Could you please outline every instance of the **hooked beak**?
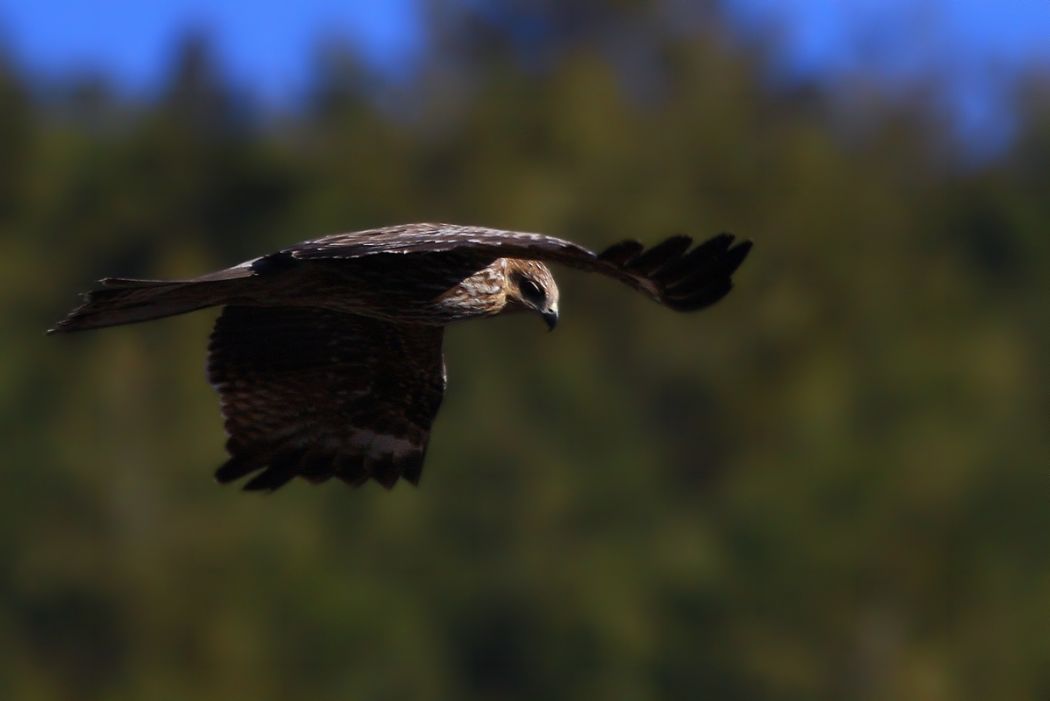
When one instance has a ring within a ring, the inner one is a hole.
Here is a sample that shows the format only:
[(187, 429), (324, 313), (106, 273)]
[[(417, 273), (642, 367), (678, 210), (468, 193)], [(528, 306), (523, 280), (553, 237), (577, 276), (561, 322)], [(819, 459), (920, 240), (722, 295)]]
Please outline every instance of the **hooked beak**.
[(550, 309), (541, 313), (541, 314), (548, 327), (549, 331), (553, 331), (557, 324), (559, 317), (558, 309)]

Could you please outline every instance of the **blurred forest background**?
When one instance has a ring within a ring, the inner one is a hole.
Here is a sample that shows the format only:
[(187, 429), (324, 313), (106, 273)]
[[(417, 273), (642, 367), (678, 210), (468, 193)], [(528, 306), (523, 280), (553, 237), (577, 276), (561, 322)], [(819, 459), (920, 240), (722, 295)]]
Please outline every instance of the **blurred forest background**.
[[(923, 88), (890, 95), (858, 76), (835, 87), (771, 81), (763, 43), (731, 42), (716, 11), (684, 26), (645, 3), (433, 3), (428, 53), (417, 76), (393, 86), (361, 67), (350, 46), (319, 46), (312, 86), (301, 109), (272, 113), (225, 79), (205, 35), (187, 35), (160, 90), (145, 99), (122, 98), (102, 76), (76, 76), (42, 91), (14, 61), (0, 58), (0, 424), (4, 448), (0, 532), (0, 694), (4, 699), (1033, 699), (1050, 697), (1050, 299), (1050, 84), (1034, 73), (1013, 95), (1018, 127), (1007, 149), (975, 161)], [(42, 336), (98, 276), (190, 276), (324, 233), (421, 220), (449, 221), (556, 233), (596, 247), (624, 238), (730, 230), (757, 242), (731, 297), (704, 314), (677, 316), (610, 282), (561, 271), (562, 325), (550, 336), (530, 317), (456, 326), (448, 336), (449, 389), (419, 490), (293, 485), (271, 496), (244, 495), (211, 481), (224, 444), (216, 397), (203, 379), (204, 352), (213, 312), (73, 337)]]

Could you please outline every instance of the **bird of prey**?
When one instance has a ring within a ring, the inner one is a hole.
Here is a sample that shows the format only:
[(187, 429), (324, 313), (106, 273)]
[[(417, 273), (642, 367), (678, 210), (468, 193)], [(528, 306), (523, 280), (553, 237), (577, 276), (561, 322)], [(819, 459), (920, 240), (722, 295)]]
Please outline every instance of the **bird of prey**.
[(710, 306), (730, 292), (732, 275), (746, 257), (752, 244), (723, 233), (695, 246), (689, 236), (674, 236), (648, 249), (635, 241), (624, 241), (597, 253), (569, 241), (545, 235), (470, 226), (418, 223), (333, 235), (309, 241), (215, 272), (185, 280), (106, 279), (48, 333), (77, 331), (150, 320), (214, 306), (223, 306), (210, 338), (207, 378), (220, 395), (230, 458), (214, 473), (220, 484), (251, 476), (244, 489), (273, 491), (297, 476), (316, 483), (335, 477), (357, 487), (371, 478), (389, 489), (401, 478), (418, 485), (432, 423), (442, 401), (446, 380), (442, 348), (443, 329), (450, 322), (518, 312), (536, 312), (552, 330), (558, 319), (559, 292), (547, 263), (556, 263), (613, 277), (673, 310), (687, 312)]

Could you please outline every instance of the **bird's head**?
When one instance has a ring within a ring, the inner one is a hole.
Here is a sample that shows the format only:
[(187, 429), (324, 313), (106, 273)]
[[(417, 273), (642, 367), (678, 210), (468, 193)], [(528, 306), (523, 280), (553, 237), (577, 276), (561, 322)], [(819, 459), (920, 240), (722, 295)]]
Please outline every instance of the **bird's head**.
[(559, 291), (550, 269), (540, 261), (517, 259), (509, 259), (506, 271), (507, 278), (506, 297), (508, 311), (531, 311), (539, 314), (547, 324), (549, 329), (553, 330), (558, 320), (558, 309)]

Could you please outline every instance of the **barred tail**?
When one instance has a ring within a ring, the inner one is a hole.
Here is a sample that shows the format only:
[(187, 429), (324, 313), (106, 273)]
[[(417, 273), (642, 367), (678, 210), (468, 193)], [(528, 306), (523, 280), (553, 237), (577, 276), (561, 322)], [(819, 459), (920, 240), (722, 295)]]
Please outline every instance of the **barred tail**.
[(230, 297), (232, 280), (204, 281), (181, 281), (137, 280), (118, 278), (107, 278), (100, 281), (102, 286), (83, 295), (85, 302), (56, 324), (48, 333), (69, 332), (140, 322), (184, 313), (207, 307), (225, 303)]

